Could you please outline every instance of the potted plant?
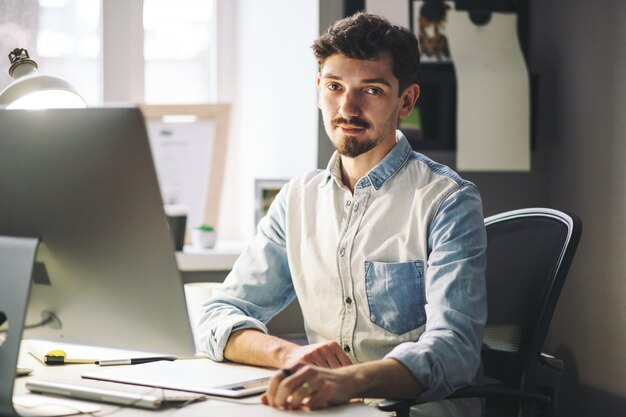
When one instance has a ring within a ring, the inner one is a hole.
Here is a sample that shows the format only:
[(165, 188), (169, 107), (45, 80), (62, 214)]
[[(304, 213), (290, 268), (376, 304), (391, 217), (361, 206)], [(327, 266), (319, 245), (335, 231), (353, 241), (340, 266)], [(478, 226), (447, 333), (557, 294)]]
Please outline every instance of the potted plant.
[(213, 227), (209, 225), (204, 224), (197, 227), (192, 230), (191, 238), (192, 244), (194, 247), (206, 249), (208, 248), (212, 248), (215, 246), (217, 238), (217, 233)]

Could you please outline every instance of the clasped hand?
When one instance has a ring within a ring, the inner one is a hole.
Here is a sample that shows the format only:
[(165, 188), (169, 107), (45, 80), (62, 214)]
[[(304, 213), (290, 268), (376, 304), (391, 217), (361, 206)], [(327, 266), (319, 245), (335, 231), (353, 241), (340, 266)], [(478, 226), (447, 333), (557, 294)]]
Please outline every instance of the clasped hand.
[(333, 341), (297, 347), (287, 352), (282, 370), (278, 372), (272, 377), (268, 390), (261, 398), (263, 403), (277, 408), (296, 409), (303, 407), (314, 409), (324, 408), (330, 405), (346, 403), (354, 396), (354, 386), (349, 382), (350, 374), (344, 367), (352, 364), (351, 360), (341, 348), (338, 343)]

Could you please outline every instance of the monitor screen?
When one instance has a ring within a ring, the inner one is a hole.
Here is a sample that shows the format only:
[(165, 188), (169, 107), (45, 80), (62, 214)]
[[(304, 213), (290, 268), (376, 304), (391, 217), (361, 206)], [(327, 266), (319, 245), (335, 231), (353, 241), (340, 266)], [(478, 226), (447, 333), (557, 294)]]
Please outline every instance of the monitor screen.
[(36, 237), (40, 240), (25, 325), (36, 323), (49, 311), (58, 317), (62, 326), (44, 326), (25, 331), (23, 337), (183, 355), (193, 354), (195, 350), (187, 313), (182, 281), (176, 264), (174, 247), (168, 228), (143, 117), (137, 108), (93, 108), (33, 111), (21, 110), (0, 110), (0, 236)]

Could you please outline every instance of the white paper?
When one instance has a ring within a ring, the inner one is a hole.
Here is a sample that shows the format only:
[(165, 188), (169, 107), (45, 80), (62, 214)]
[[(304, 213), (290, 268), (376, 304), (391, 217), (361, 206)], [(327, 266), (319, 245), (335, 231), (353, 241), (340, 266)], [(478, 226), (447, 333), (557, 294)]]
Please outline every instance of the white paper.
[(192, 228), (205, 223), (204, 217), (206, 206), (210, 171), (215, 139), (215, 122), (208, 120), (203, 120), (191, 123), (165, 123), (160, 120), (153, 120), (148, 122), (148, 132), (164, 204), (171, 205), (180, 205), (188, 207), (187, 222), (187, 227)]
[(448, 11), (448, 39), (457, 77), (457, 169), (463, 171), (530, 171), (530, 118), (528, 74), (517, 36), (517, 16), (513, 14), (492, 13), (491, 19), (486, 26), (476, 26), (470, 20), (467, 12)]
[(276, 371), (270, 369), (229, 363), (215, 362), (209, 359), (189, 359), (169, 362), (163, 361), (123, 367), (105, 367), (82, 374), (83, 377), (119, 382), (196, 392), (206, 392), (211, 388), (264, 377), (272, 376)]
[(26, 350), (43, 364), (45, 355), (54, 350), (61, 350), (65, 352), (68, 360), (75, 359), (112, 360), (123, 359), (145, 356), (159, 356), (159, 353), (133, 351), (72, 344), (33, 339), (28, 339), (23, 341)]

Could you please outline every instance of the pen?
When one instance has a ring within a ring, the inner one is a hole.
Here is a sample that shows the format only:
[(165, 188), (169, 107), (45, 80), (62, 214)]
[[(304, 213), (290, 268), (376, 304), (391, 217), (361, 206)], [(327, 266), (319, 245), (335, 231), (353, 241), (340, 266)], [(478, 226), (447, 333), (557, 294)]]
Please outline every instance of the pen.
[(106, 360), (102, 360), (96, 361), (96, 364), (100, 366), (130, 365), (146, 363), (158, 361), (173, 361), (178, 358), (174, 356), (159, 356), (157, 357), (150, 357), (132, 358), (124, 359)]

